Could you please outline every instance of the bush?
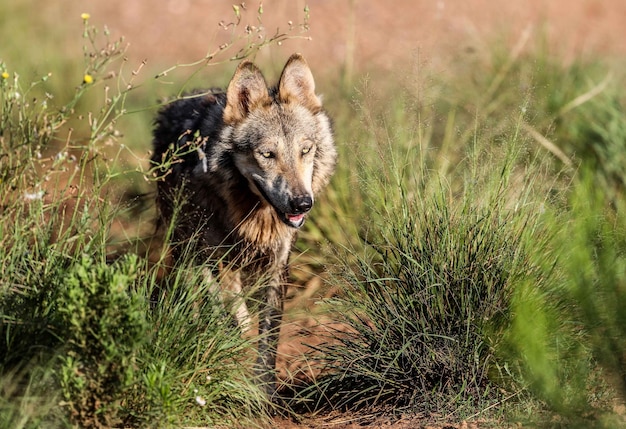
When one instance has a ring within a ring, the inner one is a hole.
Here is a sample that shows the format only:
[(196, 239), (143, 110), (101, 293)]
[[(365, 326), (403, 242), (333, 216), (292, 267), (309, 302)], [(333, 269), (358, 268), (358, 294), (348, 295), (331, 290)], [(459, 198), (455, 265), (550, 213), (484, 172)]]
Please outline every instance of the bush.
[[(261, 421), (268, 407), (265, 397), (252, 378), (254, 340), (244, 338), (215, 295), (215, 286), (202, 280), (201, 268), (190, 266), (173, 275), (166, 290), (156, 301), (150, 302), (157, 274), (164, 269), (162, 265), (148, 266), (147, 261), (130, 255), (109, 264), (96, 256), (81, 255), (70, 259), (53, 251), (46, 254), (47, 263), (24, 257), (23, 271), (29, 276), (16, 281), (26, 281), (17, 292), (4, 282), (0, 305), (2, 320), (0, 327), (3, 377), (0, 386), (5, 385), (0, 407), (13, 415), (4, 427), (16, 427), (21, 420), (65, 426), (66, 415), (72, 423), (81, 427), (95, 427), (197, 424), (243, 424)], [(42, 396), (53, 398), (52, 411), (40, 416), (29, 407), (30, 401)], [(28, 271), (33, 267), (50, 267), (44, 272)]]
[(626, 323), (621, 310), (626, 303), (625, 289), (626, 285), (626, 238), (623, 214), (623, 199), (615, 200), (614, 189), (601, 187), (604, 182), (598, 171), (582, 168), (568, 196), (568, 204), (560, 210), (546, 213), (545, 223), (553, 232), (549, 241), (550, 255), (535, 254), (535, 258), (553, 262), (544, 268), (547, 281), (538, 286), (532, 283), (520, 284), (516, 291), (513, 304), (515, 315), (506, 343), (510, 353), (521, 365), (521, 374), (530, 392), (545, 402), (553, 410), (567, 417), (570, 424), (585, 427), (594, 424), (600, 427), (616, 427), (616, 416), (611, 416), (615, 401), (623, 401), (626, 396), (626, 370), (624, 340), (626, 336)]
[[(539, 178), (543, 173), (539, 166), (530, 166), (525, 172), (518, 168), (524, 142), (514, 131), (497, 144), (477, 134), (474, 144), (463, 148), (467, 153), (448, 178), (438, 177), (429, 169), (449, 153), (429, 147), (427, 142), (409, 140), (410, 128), (403, 122), (398, 126), (386, 118), (373, 123), (376, 149), (362, 147), (364, 158), (375, 153), (380, 159), (363, 161), (359, 183), (367, 217), (360, 225), (362, 246), (349, 248), (342, 257), (341, 270), (333, 281), (342, 291), (325, 306), (331, 319), (339, 321), (342, 327), (334, 330), (327, 343), (317, 348), (312, 358), (322, 362), (320, 378), (302, 395), (318, 406), (337, 408), (406, 409), (416, 412), (459, 412), (498, 398), (500, 388), (508, 387), (512, 381), (504, 372), (505, 363), (496, 352), (511, 319), (511, 298), (517, 284), (525, 278), (539, 282), (540, 271), (529, 257), (534, 250), (527, 239), (538, 231), (538, 213), (543, 202)], [(424, 135), (417, 124), (413, 136)]]
[(138, 352), (150, 341), (151, 330), (146, 317), (145, 297), (132, 292), (135, 287), (137, 272), (137, 258), (131, 256), (113, 265), (94, 262), (90, 257), (84, 256), (73, 264), (62, 279), (63, 283), (51, 285), (61, 293), (56, 302), (59, 327), (64, 331), (55, 333), (58, 338), (63, 338), (58, 372), (62, 393), (73, 420), (84, 427), (111, 427), (120, 423), (118, 408), (126, 389), (136, 381)]
[[(42, 247), (47, 250), (40, 255), (37, 245), (28, 253), (16, 254), (25, 243), (17, 240), (14, 247), (3, 248), (0, 252), (4, 262), (10, 261), (13, 277), (1, 284), (0, 309), (2, 315), (0, 352), (3, 373), (19, 375), (15, 384), (7, 377), (7, 384), (13, 386), (5, 400), (20, 398), (28, 392), (36, 397), (44, 392), (62, 401), (73, 421), (83, 426), (108, 427), (119, 420), (114, 405), (119, 402), (124, 389), (133, 381), (137, 352), (149, 337), (143, 296), (133, 292), (139, 264), (136, 257), (130, 257), (112, 265), (84, 255), (75, 259), (68, 255), (60, 254), (51, 247)], [(50, 415), (59, 417), (63, 415), (57, 410)]]

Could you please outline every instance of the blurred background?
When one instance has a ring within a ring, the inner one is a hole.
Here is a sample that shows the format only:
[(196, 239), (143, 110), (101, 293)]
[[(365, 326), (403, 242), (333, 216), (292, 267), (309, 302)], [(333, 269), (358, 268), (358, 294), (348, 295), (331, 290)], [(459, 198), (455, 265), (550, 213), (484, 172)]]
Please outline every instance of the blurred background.
[[(50, 74), (42, 88), (56, 97), (55, 104), (61, 105), (71, 98), (94, 63), (93, 52), (119, 40), (125, 61), (111, 67), (108, 76), (93, 76), (98, 80), (130, 82), (139, 90), (131, 92), (124, 108), (137, 114), (120, 117), (119, 127), (128, 137), (127, 145), (143, 152), (149, 150), (150, 124), (159, 100), (173, 97), (197, 87), (225, 86), (232, 73), (241, 50), (252, 43), (269, 42), (264, 48), (253, 50), (252, 57), (263, 69), (269, 82), (276, 78), (288, 56), (295, 51), (303, 53), (312, 67), (320, 93), (326, 95), (327, 106), (331, 106), (338, 87), (351, 91), (367, 80), (390, 93), (396, 85), (428, 85), (430, 78), (464, 73), (469, 77), (477, 67), (494, 67), (494, 48), (515, 58), (527, 50), (542, 50), (543, 54), (567, 65), (580, 59), (601, 58), (608, 62), (621, 60), (626, 54), (626, 2), (619, 0), (529, 0), (518, 2), (487, 0), (452, 1), (408, 0), (385, 2), (370, 0), (287, 0), (234, 2), (218, 0), (106, 1), (70, 1), (60, 4), (37, 0), (14, 0), (0, 3), (0, 61), (7, 72), (20, 74), (22, 81), (35, 81)], [(87, 24), (99, 31), (99, 39), (91, 46), (85, 29)], [(270, 42), (275, 35), (288, 37), (280, 43)], [(88, 14), (88, 21), (83, 21), (81, 14)]]
[[(482, 51), (496, 38), (513, 45), (527, 29), (543, 35), (547, 41), (566, 61), (581, 55), (626, 55), (626, 2), (619, 0), (583, 0), (572, 2), (561, 0), (529, 0), (514, 2), (491, 0), (450, 1), (446, 0), (401, 0), (390, 2), (371, 0), (276, 0), (263, 2), (253, 0), (245, 2), (245, 7), (253, 13), (243, 14), (243, 20), (252, 25), (258, 25), (256, 13), (261, 3), (264, 9), (263, 24), (270, 34), (277, 28), (283, 31), (305, 19), (304, 9), (308, 4), (310, 30), (303, 35), (311, 39), (297, 39), (259, 53), (259, 60), (280, 63), (293, 51), (300, 51), (308, 58), (317, 73), (336, 70), (340, 67), (348, 71), (377, 69), (390, 70), (419, 56), (421, 60), (439, 64), (452, 56)], [(58, 55), (75, 58), (80, 49), (81, 13), (88, 12), (95, 26), (107, 26), (113, 38), (124, 36), (129, 45), (127, 56), (133, 64), (147, 59), (147, 65), (156, 69), (199, 59), (228, 39), (230, 33), (217, 24), (233, 22), (233, 1), (212, 0), (110, 1), (67, 1), (62, 4), (37, 0), (4, 1), (0, 7), (0, 56), (5, 62), (18, 63), (20, 68), (31, 68), (40, 72), (59, 60)]]

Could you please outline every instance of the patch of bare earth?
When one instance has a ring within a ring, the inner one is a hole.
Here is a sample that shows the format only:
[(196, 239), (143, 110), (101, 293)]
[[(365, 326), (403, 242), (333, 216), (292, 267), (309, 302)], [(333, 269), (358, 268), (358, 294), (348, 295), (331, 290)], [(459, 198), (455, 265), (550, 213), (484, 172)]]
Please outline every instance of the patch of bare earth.
[(515, 426), (500, 425), (494, 426), (494, 421), (463, 421), (456, 423), (439, 423), (435, 422), (432, 416), (427, 417), (419, 415), (393, 417), (385, 416), (371, 415), (360, 413), (331, 413), (327, 415), (314, 417), (306, 417), (297, 422), (286, 418), (275, 418), (274, 423), (274, 429), (319, 429), (323, 428), (336, 429), (360, 429), (365, 427), (376, 429), (476, 429), (497, 427), (502, 429)]

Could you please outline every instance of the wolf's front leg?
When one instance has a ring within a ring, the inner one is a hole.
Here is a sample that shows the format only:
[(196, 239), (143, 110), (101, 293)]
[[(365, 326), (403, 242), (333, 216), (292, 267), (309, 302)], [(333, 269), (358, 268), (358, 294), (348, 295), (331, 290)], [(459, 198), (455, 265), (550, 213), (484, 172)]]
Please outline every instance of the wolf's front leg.
[(258, 375), (263, 389), (269, 398), (275, 402), (279, 400), (276, 395), (276, 374), (275, 369), (281, 319), (282, 319), (284, 294), (284, 284), (280, 276), (274, 276), (269, 284), (266, 288), (264, 300), (261, 304), (261, 309), (259, 315), (259, 336), (257, 366)]
[(219, 277), (220, 275), (220, 281), (216, 283), (215, 277), (209, 268), (204, 268), (203, 273), (205, 282), (210, 285), (210, 289), (215, 295), (219, 295), (226, 309), (232, 312), (235, 324), (245, 333), (251, 328), (250, 315), (244, 298), (240, 271), (235, 270), (225, 269), (220, 265)]

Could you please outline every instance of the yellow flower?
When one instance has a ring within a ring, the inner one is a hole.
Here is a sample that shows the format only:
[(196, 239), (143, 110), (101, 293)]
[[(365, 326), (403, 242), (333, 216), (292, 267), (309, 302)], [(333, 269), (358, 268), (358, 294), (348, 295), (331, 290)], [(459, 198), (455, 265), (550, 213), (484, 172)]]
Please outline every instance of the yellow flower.
[(4, 71), (1, 75), (2, 79), (8, 79), (10, 76), (8, 72)]
[(89, 19), (90, 18), (90, 14), (88, 13), (82, 13), (81, 16), (81, 18), (85, 21)]
[(85, 74), (83, 80), (83, 81), (85, 84), (89, 84), (93, 83), (94, 79), (93, 78), (90, 74)]

